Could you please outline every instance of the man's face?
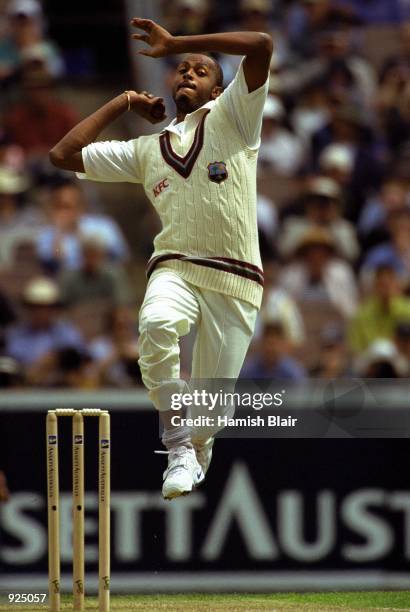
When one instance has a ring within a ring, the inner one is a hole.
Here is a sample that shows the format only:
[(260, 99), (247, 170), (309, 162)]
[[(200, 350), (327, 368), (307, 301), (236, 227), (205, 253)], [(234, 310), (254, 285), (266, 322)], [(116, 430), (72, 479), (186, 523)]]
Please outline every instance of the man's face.
[(313, 244), (305, 249), (304, 258), (304, 262), (309, 274), (310, 278), (317, 281), (322, 280), (326, 267), (332, 256), (332, 252), (327, 246), (319, 244)]
[(79, 190), (71, 186), (65, 186), (57, 189), (53, 192), (50, 203), (51, 213), (51, 217), (53, 224), (63, 231), (72, 231), (76, 226), (79, 220), (83, 210), (81, 196)]
[(261, 343), (261, 356), (264, 363), (268, 366), (272, 365), (278, 362), (283, 356), (287, 354), (288, 348), (288, 342), (283, 332), (274, 330), (270, 330), (264, 334)]
[(104, 262), (105, 256), (105, 252), (103, 247), (98, 245), (90, 245), (84, 245), (83, 250), (83, 266), (84, 270), (90, 272), (90, 273), (95, 272), (101, 267)]
[(55, 307), (46, 305), (31, 305), (27, 307), (28, 319), (31, 327), (37, 330), (48, 329), (51, 325), (57, 316), (57, 310)]
[(320, 195), (310, 197), (306, 205), (306, 216), (312, 221), (320, 225), (328, 225), (338, 217), (338, 205), (336, 200)]
[(395, 296), (400, 294), (400, 285), (399, 280), (394, 270), (390, 269), (386, 269), (384, 270), (380, 270), (376, 275), (374, 289), (375, 294), (378, 298), (383, 300), (387, 300)]
[(222, 91), (221, 87), (217, 86), (217, 75), (214, 61), (210, 58), (204, 55), (188, 55), (177, 67), (172, 88), (172, 95), (178, 110), (187, 113), (193, 112), (209, 101), (214, 99), (219, 96)]

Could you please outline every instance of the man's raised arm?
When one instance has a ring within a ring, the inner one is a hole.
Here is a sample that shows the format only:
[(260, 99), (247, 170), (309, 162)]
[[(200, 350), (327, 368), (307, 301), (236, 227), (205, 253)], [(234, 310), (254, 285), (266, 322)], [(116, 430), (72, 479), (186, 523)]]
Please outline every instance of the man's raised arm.
[(134, 91), (127, 91), (116, 97), (74, 127), (54, 146), (49, 155), (51, 163), (60, 169), (84, 173), (84, 166), (81, 152), (84, 147), (93, 142), (105, 128), (126, 111), (131, 110), (152, 123), (157, 123), (165, 120), (165, 107), (162, 98), (155, 97), (147, 92), (138, 93)]
[(140, 50), (139, 54), (151, 57), (161, 57), (176, 54), (207, 52), (211, 51), (221, 53), (246, 56), (243, 66), (245, 78), (250, 93), (264, 84), (268, 76), (271, 57), (273, 49), (273, 40), (267, 33), (251, 32), (232, 32), (186, 36), (173, 36), (166, 30), (151, 20), (135, 18), (131, 22), (134, 27), (144, 30), (145, 34), (134, 34), (133, 38), (147, 43), (151, 48)]

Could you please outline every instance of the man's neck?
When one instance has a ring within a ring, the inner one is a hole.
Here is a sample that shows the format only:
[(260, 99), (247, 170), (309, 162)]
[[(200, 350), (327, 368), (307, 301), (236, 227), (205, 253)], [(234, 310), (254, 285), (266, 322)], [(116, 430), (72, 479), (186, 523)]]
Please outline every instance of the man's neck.
[(177, 124), (184, 121), (187, 113), (181, 112), (182, 111), (177, 111), (176, 121), (176, 125)]

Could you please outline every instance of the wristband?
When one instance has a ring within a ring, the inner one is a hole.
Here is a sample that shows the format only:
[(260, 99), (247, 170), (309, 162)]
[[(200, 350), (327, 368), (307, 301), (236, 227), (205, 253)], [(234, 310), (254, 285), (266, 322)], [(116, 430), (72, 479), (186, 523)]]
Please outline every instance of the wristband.
[(131, 107), (131, 99), (130, 92), (129, 90), (125, 90), (124, 93), (127, 97), (128, 104), (127, 111), (130, 111)]

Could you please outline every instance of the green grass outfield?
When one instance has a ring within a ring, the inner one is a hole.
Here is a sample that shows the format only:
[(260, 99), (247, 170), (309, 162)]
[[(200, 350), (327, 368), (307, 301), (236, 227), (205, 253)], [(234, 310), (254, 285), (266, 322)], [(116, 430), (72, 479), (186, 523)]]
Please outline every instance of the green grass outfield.
[[(145, 610), (175, 612), (183, 611), (200, 612), (212, 612), (222, 610), (250, 612), (262, 610), (273, 612), (286, 610), (293, 611), (299, 610), (305, 612), (349, 610), (410, 610), (410, 591), (396, 591), (392, 592), (361, 592), (321, 593), (233, 594), (206, 594), (154, 595), (112, 596), (111, 603), (111, 612), (124, 611)], [(24, 610), (32, 612), (49, 609), (46, 605), (35, 605), (31, 604), (19, 605), (0, 603), (0, 610), (10, 612), (17, 610)], [(90, 597), (87, 601), (85, 611), (98, 611), (97, 599)], [(62, 610), (68, 610), (72, 609), (70, 596), (63, 596)]]

